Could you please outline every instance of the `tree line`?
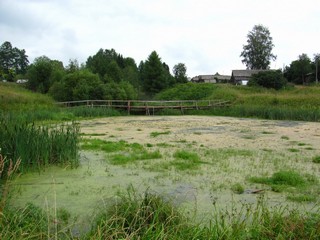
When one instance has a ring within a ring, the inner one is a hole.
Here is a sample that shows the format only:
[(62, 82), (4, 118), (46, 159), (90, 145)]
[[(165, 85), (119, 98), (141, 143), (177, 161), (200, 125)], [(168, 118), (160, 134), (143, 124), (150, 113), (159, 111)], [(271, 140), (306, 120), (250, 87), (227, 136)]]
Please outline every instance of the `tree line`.
[[(62, 62), (58, 60), (53, 60), (45, 56), (37, 57), (30, 65), (25, 50), (14, 49), (9, 42), (4, 42), (0, 48), (0, 76), (2, 80), (13, 81), (20, 79), (29, 79), (25, 86), (33, 91), (51, 95), (56, 101), (67, 101), (89, 99), (118, 99), (118, 100), (151, 98), (153, 95), (178, 83), (185, 83), (188, 81), (187, 74), (187, 69), (184, 63), (179, 63), (174, 66), (172, 75), (170, 72), (169, 66), (162, 60), (156, 51), (151, 52), (146, 60), (137, 65), (134, 59), (129, 57), (125, 57), (117, 52), (113, 49), (99, 49), (97, 53), (88, 57), (86, 62), (80, 65), (76, 59), (70, 59), (68, 65), (64, 66)], [(15, 52), (24, 54), (22, 58), (20, 54), (14, 54)]]

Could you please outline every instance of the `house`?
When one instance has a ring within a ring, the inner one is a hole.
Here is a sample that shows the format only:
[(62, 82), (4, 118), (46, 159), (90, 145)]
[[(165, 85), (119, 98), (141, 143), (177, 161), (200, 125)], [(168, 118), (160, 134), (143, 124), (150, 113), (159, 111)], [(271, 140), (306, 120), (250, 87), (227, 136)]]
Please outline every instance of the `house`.
[(18, 79), (16, 82), (16, 83), (23, 84), (28, 82), (28, 79)]
[(191, 82), (198, 83), (226, 83), (230, 82), (230, 80), (231, 76), (227, 75), (221, 75), (217, 72), (216, 74), (212, 75), (200, 75), (196, 76), (191, 79)]
[(247, 85), (248, 82), (253, 74), (256, 74), (262, 71), (270, 71), (268, 70), (232, 70), (232, 73), (230, 82), (236, 85)]

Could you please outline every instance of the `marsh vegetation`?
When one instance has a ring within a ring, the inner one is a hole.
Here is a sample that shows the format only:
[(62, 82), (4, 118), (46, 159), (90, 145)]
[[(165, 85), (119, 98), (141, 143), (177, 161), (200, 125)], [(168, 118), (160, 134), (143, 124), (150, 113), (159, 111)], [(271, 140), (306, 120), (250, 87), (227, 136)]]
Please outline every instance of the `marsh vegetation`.
[[(233, 106), (227, 109), (216, 109), (202, 114), (256, 117), (274, 119), (310, 120), (315, 122), (279, 121), (205, 116), (131, 116), (121, 117), (119, 112), (105, 108), (98, 109), (88, 108), (60, 109), (48, 98), (38, 98), (21, 90), (19, 97), (24, 101), (17, 101), (11, 91), (16, 86), (0, 89), (1, 100), (0, 151), (1, 198), (0, 205), (0, 239), (204, 239), (318, 239), (320, 234), (319, 192), (320, 150), (319, 105), (313, 98), (318, 95), (318, 87), (292, 89), (281, 92), (241, 88), (212, 86), (206, 98), (225, 98), (233, 101)], [(93, 118), (102, 116), (118, 116), (106, 118)], [(3, 90), (8, 97), (4, 98)], [(182, 113), (172, 112), (177, 115)]]

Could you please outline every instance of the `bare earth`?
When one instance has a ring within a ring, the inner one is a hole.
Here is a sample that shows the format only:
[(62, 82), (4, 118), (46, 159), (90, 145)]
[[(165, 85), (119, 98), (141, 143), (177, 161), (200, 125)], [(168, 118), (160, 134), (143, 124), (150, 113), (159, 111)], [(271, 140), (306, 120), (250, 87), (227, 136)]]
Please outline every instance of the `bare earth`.
[[(131, 116), (129, 117), (119, 117), (91, 120), (81, 122), (81, 129), (83, 133), (92, 134), (106, 134), (100, 138), (106, 139), (125, 140), (129, 142), (137, 142), (142, 144), (149, 143), (153, 144), (161, 142), (169, 143), (184, 140), (188, 142), (195, 142), (209, 148), (228, 148), (251, 149), (257, 150), (266, 149), (280, 150), (287, 149), (289, 144), (295, 142), (303, 142), (307, 146), (311, 146), (316, 150), (320, 151), (320, 124), (311, 122), (281, 121), (276, 121), (219, 117), (185, 116)], [(170, 130), (170, 134), (166, 134), (153, 138), (149, 136), (153, 132), (166, 132)]]

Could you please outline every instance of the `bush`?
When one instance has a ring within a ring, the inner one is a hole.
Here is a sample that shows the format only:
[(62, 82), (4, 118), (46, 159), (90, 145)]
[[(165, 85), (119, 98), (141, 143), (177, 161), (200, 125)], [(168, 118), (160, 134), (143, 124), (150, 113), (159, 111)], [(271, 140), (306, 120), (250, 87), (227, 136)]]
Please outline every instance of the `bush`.
[(287, 81), (286, 80), (283, 76), (280, 70), (276, 70), (278, 71), (263, 71), (253, 75), (249, 81), (248, 84), (250, 86), (257, 86), (255, 85), (261, 86), (267, 88), (273, 88), (277, 90), (281, 89), (285, 86), (286, 86)]

